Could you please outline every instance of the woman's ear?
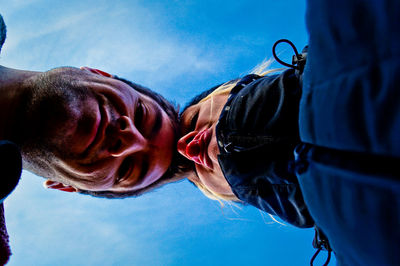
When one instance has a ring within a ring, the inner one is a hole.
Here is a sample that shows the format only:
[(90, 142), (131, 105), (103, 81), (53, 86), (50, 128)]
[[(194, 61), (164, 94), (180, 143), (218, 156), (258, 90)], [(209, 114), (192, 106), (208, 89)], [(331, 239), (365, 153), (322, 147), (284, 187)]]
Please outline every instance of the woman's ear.
[(88, 71), (92, 73), (107, 77), (111, 77), (111, 78), (114, 76), (106, 72), (101, 70), (88, 67), (84, 66), (86, 67), (80, 67), (80, 69)]
[(48, 189), (55, 189), (66, 192), (77, 192), (80, 191), (76, 188), (72, 186), (63, 184), (63, 183), (56, 181), (46, 180), (43, 184), (44, 187)]

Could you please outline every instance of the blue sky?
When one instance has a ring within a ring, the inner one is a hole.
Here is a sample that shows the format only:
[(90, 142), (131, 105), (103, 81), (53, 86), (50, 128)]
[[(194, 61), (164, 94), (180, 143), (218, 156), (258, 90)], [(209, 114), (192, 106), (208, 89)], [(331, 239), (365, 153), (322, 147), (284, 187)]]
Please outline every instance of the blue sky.
[[(300, 50), (307, 42), (304, 18), (305, 2), (300, 0), (218, 1), (205, 0), (189, 1), (86, 1), (15, 0), (2, 2), (0, 10), (8, 27), (8, 36), (0, 58), (0, 65), (17, 68), (43, 71), (59, 66), (90, 66), (121, 76), (154, 89), (181, 106), (199, 92), (220, 83), (247, 73), (266, 58), (271, 57), (272, 43), (281, 38), (291, 39)], [(43, 179), (24, 171), (20, 185), (5, 203), (7, 224), (13, 253), (9, 265), (307, 265), (314, 251), (311, 245), (314, 231), (297, 229), (274, 222), (269, 216), (252, 207), (229, 205), (223, 208), (217, 203), (206, 198), (194, 187), (186, 181), (169, 185), (136, 199), (110, 200), (46, 190), (41, 186)], [(288, 61), (291, 57), (291, 51), (282, 47), (280, 55)]]

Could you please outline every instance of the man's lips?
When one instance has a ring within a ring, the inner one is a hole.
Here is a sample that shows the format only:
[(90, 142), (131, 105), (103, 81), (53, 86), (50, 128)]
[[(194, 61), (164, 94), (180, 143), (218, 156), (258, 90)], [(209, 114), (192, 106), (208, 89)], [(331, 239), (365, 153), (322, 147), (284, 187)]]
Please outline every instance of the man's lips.
[(212, 169), (212, 162), (208, 154), (208, 146), (210, 142), (212, 135), (212, 131), (210, 127), (199, 132), (198, 132), (191, 142), (187, 144), (186, 149), (186, 155), (192, 159), (195, 163), (202, 165), (208, 168)]

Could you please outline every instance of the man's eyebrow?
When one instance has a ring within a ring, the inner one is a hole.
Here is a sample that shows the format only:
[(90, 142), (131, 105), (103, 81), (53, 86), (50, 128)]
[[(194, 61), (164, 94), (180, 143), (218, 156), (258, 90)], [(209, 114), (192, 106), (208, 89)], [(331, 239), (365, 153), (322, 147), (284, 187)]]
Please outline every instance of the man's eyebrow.
[(150, 139), (154, 138), (159, 132), (161, 128), (162, 124), (163, 117), (162, 115), (162, 111), (161, 111), (159, 106), (157, 104), (157, 107), (155, 109), (156, 114), (155, 115), (155, 121), (152, 129), (150, 133)]

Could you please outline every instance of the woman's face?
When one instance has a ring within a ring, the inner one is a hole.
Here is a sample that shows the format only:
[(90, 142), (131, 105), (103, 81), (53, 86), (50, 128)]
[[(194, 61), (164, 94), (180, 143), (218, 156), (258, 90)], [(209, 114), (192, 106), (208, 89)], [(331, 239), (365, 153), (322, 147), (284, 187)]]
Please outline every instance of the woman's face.
[(224, 177), (218, 162), (217, 157), (219, 153), (216, 136), (215, 128), (220, 114), (228, 98), (228, 94), (220, 94), (211, 97), (204, 101), (198, 103), (186, 109), (182, 115), (181, 120), (181, 129), (183, 136), (178, 142), (178, 151), (184, 156), (195, 163), (197, 175), (192, 179), (197, 179), (210, 190), (217, 193), (225, 195), (233, 195), (229, 185)]

